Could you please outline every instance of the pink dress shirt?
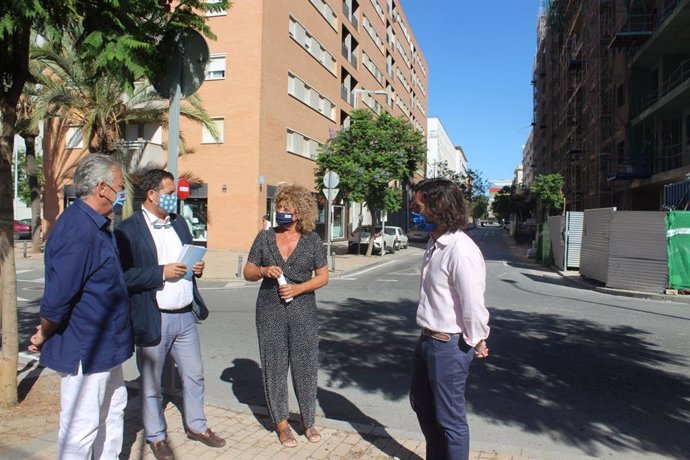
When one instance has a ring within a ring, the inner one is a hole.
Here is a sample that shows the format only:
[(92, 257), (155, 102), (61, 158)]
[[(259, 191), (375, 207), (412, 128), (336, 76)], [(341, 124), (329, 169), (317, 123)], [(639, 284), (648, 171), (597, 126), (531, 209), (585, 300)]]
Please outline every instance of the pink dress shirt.
[(421, 277), (420, 298), (417, 313), (417, 323), (420, 327), (451, 334), (462, 333), (467, 344), (473, 346), (489, 336), (489, 314), (484, 301), (486, 270), (483, 255), (475, 243), (462, 231), (444, 233), (436, 240), (430, 238), (424, 258)]

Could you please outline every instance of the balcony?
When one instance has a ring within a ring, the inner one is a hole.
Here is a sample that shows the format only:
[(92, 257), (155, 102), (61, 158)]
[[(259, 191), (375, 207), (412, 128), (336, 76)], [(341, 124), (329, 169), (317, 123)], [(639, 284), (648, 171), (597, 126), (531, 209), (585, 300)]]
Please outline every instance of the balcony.
[(351, 11), (350, 7), (345, 3), (343, 3), (343, 7), (342, 10), (345, 17), (346, 17), (356, 30), (358, 29), (358, 21), (356, 17), (356, 12)]
[(345, 44), (342, 44), (342, 54), (351, 64), (354, 68), (357, 68), (358, 60), (356, 56), (355, 52), (351, 51), (349, 47)]
[(608, 182), (648, 178), (652, 176), (652, 163), (650, 158), (643, 157), (639, 158), (631, 158), (627, 157), (620, 160), (617, 164), (613, 165), (613, 174), (606, 178)]
[(656, 25), (656, 16), (652, 14), (640, 14), (629, 16), (627, 21), (615, 35), (608, 48), (625, 47), (637, 47), (644, 43), (652, 34)]
[(343, 86), (341, 86), (341, 99), (348, 103), (349, 104), (354, 107), (354, 94), (347, 88)]
[(654, 173), (659, 173), (675, 169), (688, 164), (688, 155), (684, 153), (682, 144), (677, 144), (666, 146), (661, 150), (661, 156), (654, 159)]
[(641, 114), (647, 110), (656, 111), (663, 108), (672, 110), (675, 105), (679, 111), (686, 105), (683, 101), (687, 98), (690, 93), (690, 66), (690, 58), (681, 63), (675, 71), (664, 81), (659, 89), (650, 92), (640, 98), (633, 107), (636, 115), (632, 122), (633, 126), (646, 117)]

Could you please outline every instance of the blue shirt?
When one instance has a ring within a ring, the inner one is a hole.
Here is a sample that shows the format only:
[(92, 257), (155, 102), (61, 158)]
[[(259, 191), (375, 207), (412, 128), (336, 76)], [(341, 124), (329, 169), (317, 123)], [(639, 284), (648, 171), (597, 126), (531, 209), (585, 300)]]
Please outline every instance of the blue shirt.
[(45, 290), (41, 302), (40, 313), (43, 318), (60, 324), (55, 333), (43, 345), (40, 361), (42, 365), (60, 372), (76, 374), (81, 361), (83, 373), (103, 372), (125, 361), (133, 354), (133, 345), (128, 294), (114, 237), (110, 229), (110, 221), (96, 212), (81, 199), (77, 200), (63, 212), (50, 234), (45, 251)]

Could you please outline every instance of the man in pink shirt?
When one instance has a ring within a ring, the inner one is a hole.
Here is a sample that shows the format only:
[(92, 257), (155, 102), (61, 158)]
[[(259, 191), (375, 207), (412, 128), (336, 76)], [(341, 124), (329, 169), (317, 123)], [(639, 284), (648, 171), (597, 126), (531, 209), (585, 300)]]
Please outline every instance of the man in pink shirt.
[(489, 314), (484, 302), (486, 272), (482, 253), (476, 245), (462, 230), (467, 222), (467, 207), (460, 188), (452, 181), (440, 178), (424, 180), (414, 187), (413, 222), (431, 233), (423, 263), (417, 320), (421, 333), (414, 355), (410, 399), (426, 440), (428, 460), (467, 460), (469, 455), (469, 430), (466, 416), (465, 387), (470, 365), (474, 357), (485, 358), (489, 354), (486, 342), (489, 332)]

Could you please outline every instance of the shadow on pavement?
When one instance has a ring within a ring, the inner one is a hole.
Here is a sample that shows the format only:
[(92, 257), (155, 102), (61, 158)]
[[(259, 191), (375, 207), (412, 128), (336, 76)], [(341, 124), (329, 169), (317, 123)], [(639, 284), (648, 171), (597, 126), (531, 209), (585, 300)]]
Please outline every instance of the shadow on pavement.
[[(348, 414), (348, 420), (356, 419), (369, 426), (379, 428), (388, 437), (386, 430), (381, 428), (381, 423), (375, 419), (365, 414), (353, 403), (343, 396), (335, 392), (319, 387), (317, 391), (317, 398), (326, 418), (333, 419), (339, 419), (338, 414)], [(377, 443), (382, 434), (360, 433), (363, 439), (369, 443), (378, 447), (382, 452), (390, 457), (416, 459), (421, 458), (391, 437), (388, 443)]]
[(258, 422), (262, 424), (268, 431), (273, 430), (273, 425), (269, 418), (264, 415), (257, 413), (256, 407), (266, 408), (266, 401), (264, 393), (262, 374), (260, 367), (256, 361), (245, 358), (238, 358), (233, 360), (233, 367), (225, 368), (221, 374), (220, 379), (231, 384), (233, 393), (239, 402), (247, 405)]
[(645, 338), (645, 331), (629, 327), (604, 327), (593, 322), (554, 315), (495, 309), (492, 313), (491, 357), (474, 365), (468, 381), (468, 399), (473, 412), (498, 424), (517, 425), (528, 432), (544, 434), (579, 448), (588, 455), (597, 456), (597, 443), (615, 450), (627, 449), (678, 458), (685, 457), (690, 450), (690, 421), (690, 380), (684, 376), (660, 369), (664, 365), (687, 365), (687, 357), (660, 350)]
[[(265, 403), (260, 365), (251, 359), (240, 358), (233, 360), (233, 366), (224, 370), (221, 375), (221, 380), (232, 384), (232, 391), (239, 402), (248, 406), (258, 422), (262, 424), (267, 431), (273, 431), (273, 426), (269, 417), (261, 414), (255, 409), (258, 407), (265, 408)], [(381, 428), (381, 424), (376, 420), (366, 415), (355, 405), (342, 395), (319, 387), (317, 394), (317, 398), (326, 418), (350, 421), (356, 420), (372, 427)], [(392, 457), (395, 455), (407, 458), (418, 458), (415, 454), (391, 438), (389, 443), (377, 443), (376, 441), (381, 438), (383, 434), (376, 434), (360, 433), (364, 439), (373, 445), (377, 445), (382, 452)], [(303, 433), (300, 421), (299, 414), (290, 414), (290, 421), (293, 428), (297, 433)], [(383, 435), (387, 435), (384, 430)]]
[[(348, 298), (337, 302), (320, 302), (319, 320), (320, 334), (320, 367), (329, 377), (326, 386), (335, 388), (353, 386), (369, 393), (381, 392), (388, 400), (399, 400), (408, 396), (409, 388), (411, 359), (419, 333), (415, 321), (417, 302), (409, 299), (401, 299), (397, 301), (365, 301), (354, 298)], [(348, 420), (360, 423), (366, 423), (366, 420)], [(333, 414), (333, 418), (340, 418), (337, 414)]]

